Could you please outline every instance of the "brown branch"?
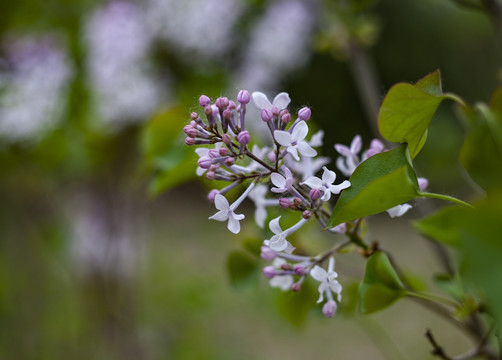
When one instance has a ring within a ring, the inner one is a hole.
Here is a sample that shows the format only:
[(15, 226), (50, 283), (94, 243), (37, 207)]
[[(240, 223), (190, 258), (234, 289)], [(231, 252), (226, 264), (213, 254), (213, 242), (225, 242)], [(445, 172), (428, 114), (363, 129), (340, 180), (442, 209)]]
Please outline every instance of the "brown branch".
[(452, 358), (447, 355), (446, 354), (443, 349), (437, 342), (433, 336), (431, 330), (427, 328), (425, 335), (428, 340), (431, 344), (433, 348), (431, 352), (431, 354), (445, 360), (453, 360), (453, 358)]

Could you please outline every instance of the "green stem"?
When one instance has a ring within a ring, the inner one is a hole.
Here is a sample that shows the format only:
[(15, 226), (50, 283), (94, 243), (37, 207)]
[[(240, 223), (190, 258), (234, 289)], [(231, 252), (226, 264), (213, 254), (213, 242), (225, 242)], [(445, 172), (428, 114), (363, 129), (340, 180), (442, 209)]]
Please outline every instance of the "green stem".
[(436, 303), (441, 303), (456, 308), (460, 307), (458, 303), (448, 298), (438, 295), (429, 293), (410, 291), (405, 291), (406, 295), (417, 298)]
[(474, 207), (468, 203), (451, 196), (441, 194), (429, 193), (420, 193), (420, 195), (424, 197), (435, 198), (444, 200), (452, 202), (470, 209), (474, 209)]

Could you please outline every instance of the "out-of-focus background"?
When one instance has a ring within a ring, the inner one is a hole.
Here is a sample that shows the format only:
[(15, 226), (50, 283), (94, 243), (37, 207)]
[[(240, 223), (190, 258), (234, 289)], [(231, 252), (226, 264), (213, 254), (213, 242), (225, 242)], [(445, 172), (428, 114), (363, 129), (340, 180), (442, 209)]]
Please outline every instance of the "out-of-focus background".
[[(461, 95), (467, 102), (487, 101), (500, 80), (501, 51), (489, 15), (452, 0), (324, 0), (146, 0), (142, 1), (52, 0), (0, 1), (0, 359), (332, 359), (427, 359), (430, 347), (422, 334), (430, 326), (443, 345), (462, 351), (470, 347), (467, 339), (454, 328), (413, 302), (404, 301), (379, 314), (362, 317), (347, 303), (332, 320), (323, 318), (319, 307), (304, 308), (299, 300), (296, 313), (283, 305), (297, 300), (270, 287), (257, 269), (244, 282), (230, 278), (226, 268), (228, 253), (242, 249), (243, 241), (263, 236), (249, 219), (238, 237), (229, 233), (223, 224), (206, 220), (215, 210), (206, 199), (207, 181), (196, 182), (194, 150), (183, 145), (182, 129), (202, 95), (235, 97), (239, 89), (260, 90), (271, 96), (283, 90), (291, 94), (293, 109), (310, 105), (316, 126), (325, 130), (323, 154), (335, 158), (334, 143), (347, 143), (359, 132), (367, 145), (375, 135), (376, 112), (385, 93), (394, 82), (414, 81), (439, 68), (446, 90)], [(464, 132), (448, 103), (442, 105), (432, 124), (427, 145), (415, 164), (419, 175), (429, 177), (431, 190), (464, 196), (469, 185), (456, 160)], [(409, 221), (439, 204), (423, 200), (404, 219), (392, 220), (385, 215), (370, 218), (368, 239), (377, 239), (403, 261), (402, 266), (409, 275), (440, 272), (428, 243), (412, 232)], [(346, 300), (362, 275), (365, 262), (357, 255), (340, 256), (337, 264)], [(312, 226), (298, 242), (320, 245), (331, 241)], [(252, 207), (245, 203), (251, 220)], [(431, 282), (424, 276), (416, 282)]]

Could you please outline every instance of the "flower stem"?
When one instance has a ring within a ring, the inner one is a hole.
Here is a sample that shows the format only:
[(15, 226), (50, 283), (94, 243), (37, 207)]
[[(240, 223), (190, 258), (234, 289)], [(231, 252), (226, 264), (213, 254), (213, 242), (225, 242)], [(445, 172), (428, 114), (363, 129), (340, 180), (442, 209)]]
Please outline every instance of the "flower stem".
[(438, 295), (429, 293), (421, 292), (409, 291), (405, 291), (406, 295), (417, 298), (436, 303), (441, 303), (445, 305), (451, 306), (455, 308), (456, 308), (460, 307), (458, 303), (448, 298)]

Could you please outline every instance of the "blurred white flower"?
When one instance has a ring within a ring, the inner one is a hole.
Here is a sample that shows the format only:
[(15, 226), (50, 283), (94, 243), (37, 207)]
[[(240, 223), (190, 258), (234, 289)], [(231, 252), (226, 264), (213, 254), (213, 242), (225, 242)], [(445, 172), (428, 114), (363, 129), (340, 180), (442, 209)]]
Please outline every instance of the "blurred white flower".
[(40, 138), (60, 121), (67, 99), (67, 92), (73, 72), (73, 67), (66, 53), (56, 45), (55, 39), (48, 36), (44, 37), (27, 36), (10, 40), (10, 44), (6, 47), (5, 71), (0, 77), (0, 136), (13, 142), (35, 140)]
[(126, 125), (144, 121), (155, 109), (159, 105), (160, 99), (165, 97), (165, 90), (157, 79), (147, 59), (153, 36), (148, 26), (144, 11), (138, 5), (127, 2), (112, 2), (96, 10), (85, 24), (85, 41), (88, 49), (87, 68), (89, 75), (89, 84), (92, 91), (93, 103), (106, 130), (116, 130)]

